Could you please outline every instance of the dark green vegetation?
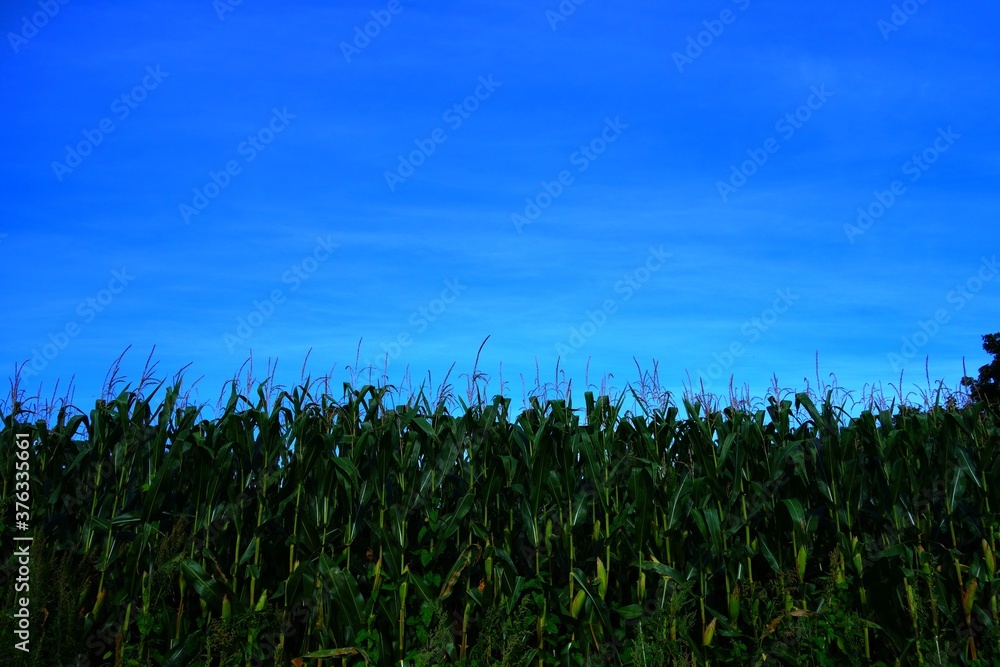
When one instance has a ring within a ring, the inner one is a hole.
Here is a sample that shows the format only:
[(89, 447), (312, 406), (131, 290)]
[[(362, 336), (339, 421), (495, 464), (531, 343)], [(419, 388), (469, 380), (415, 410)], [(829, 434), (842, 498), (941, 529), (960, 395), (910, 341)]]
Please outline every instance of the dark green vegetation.
[[(514, 417), (507, 397), (465, 406), (458, 416), (422, 397), (397, 408), (386, 408), (387, 388), (346, 386), (340, 403), (304, 385), (268, 396), (263, 385), (242, 396), (234, 384), (223, 411), (210, 420), (180, 400), (180, 383), (144, 392), (146, 381), (83, 415), (64, 406), (49, 422), (27, 423), (23, 406), (14, 403), (0, 415), (4, 597), (0, 637), (5, 664), (224, 665), (703, 665), (1000, 664), (996, 551), (1000, 542), (1000, 414), (982, 402), (866, 410), (851, 420), (830, 398), (771, 396), (760, 409), (713, 409), (689, 400), (635, 414), (587, 391), (582, 409), (570, 401), (530, 399), (531, 407)], [(32, 433), (31, 652), (13, 652), (13, 482), (15, 432)]]
[(983, 349), (989, 354), (994, 355), (994, 359), (989, 363), (979, 368), (979, 378), (963, 377), (962, 384), (970, 388), (970, 393), (973, 400), (983, 402), (994, 409), (1000, 408), (1000, 332), (983, 336)]

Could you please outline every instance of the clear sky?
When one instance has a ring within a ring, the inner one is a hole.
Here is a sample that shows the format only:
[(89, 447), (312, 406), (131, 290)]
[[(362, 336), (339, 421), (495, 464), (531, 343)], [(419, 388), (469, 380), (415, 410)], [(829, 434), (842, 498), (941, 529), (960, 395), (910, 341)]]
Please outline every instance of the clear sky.
[(997, 123), (997, 3), (932, 0), (820, 3), (719, 0), (682, 3), (528, 0), (475, 3), (349, 0), (335, 3), (216, 0), (129, 3), (13, 0), (1, 6), (0, 270), (9, 304), (0, 331), (0, 358), (6, 378), (23, 362), (22, 389), (46, 397), (74, 377), (76, 405), (90, 409), (114, 360), (131, 344), (121, 372), (135, 383), (153, 345), (160, 378), (185, 370), (188, 385), (200, 377), (195, 398), (212, 403), (253, 352), (255, 375), (264, 378), (268, 359), (278, 359), (277, 381), (295, 385), (309, 348), (308, 374), (333, 376), (338, 392), (360, 348), (360, 365), (387, 365), (388, 382), (429, 379), (435, 388), (455, 361), (450, 381), (461, 395), (483, 339), (479, 370), (489, 375), (488, 395), (499, 391), (500, 372), (516, 408), (526, 386), (570, 380), (579, 405), (587, 380), (599, 394), (602, 375), (618, 391), (656, 367), (661, 385), (679, 395), (690, 377), (704, 377), (706, 390), (725, 394), (730, 379), (761, 397), (775, 374), (781, 387), (802, 390), (818, 376), (859, 394), (874, 383), (891, 395), (903, 375), (903, 393), (941, 379), (950, 387), (988, 361), (980, 336), (1000, 329), (997, 227), (1000, 132)]

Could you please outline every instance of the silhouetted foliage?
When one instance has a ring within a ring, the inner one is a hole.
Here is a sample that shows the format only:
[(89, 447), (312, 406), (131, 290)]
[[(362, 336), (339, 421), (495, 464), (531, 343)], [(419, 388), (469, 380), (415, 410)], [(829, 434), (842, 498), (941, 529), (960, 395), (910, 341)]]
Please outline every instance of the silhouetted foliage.
[(983, 349), (988, 353), (994, 355), (992, 362), (979, 368), (979, 378), (975, 379), (967, 376), (962, 379), (962, 384), (971, 388), (971, 396), (974, 401), (983, 401), (993, 408), (1000, 408), (1000, 332), (983, 335)]

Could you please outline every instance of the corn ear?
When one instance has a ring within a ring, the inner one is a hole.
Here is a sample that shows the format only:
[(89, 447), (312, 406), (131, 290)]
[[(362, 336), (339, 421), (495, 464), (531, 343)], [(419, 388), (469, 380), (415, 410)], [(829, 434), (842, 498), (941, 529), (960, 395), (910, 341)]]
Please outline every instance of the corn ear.
[(585, 602), (585, 591), (581, 589), (576, 594), (571, 603), (570, 610), (573, 618), (577, 618)]
[(597, 559), (597, 567), (599, 584), (598, 585), (598, 591), (599, 597), (604, 600), (608, 585), (608, 572), (603, 563), (603, 562), (599, 556)]
[(100, 612), (103, 607), (106, 597), (107, 593), (107, 589), (101, 589), (98, 594), (92, 612), (93, 617), (96, 619)]
[(978, 579), (973, 578), (966, 587), (966, 588), (962, 595), (963, 603), (963, 609), (967, 619), (971, 614), (976, 592), (978, 587)]
[(856, 571), (859, 576), (863, 573), (863, 564), (857, 537), (852, 536), (852, 541), (853, 563)]
[(914, 629), (917, 629), (917, 620), (915, 603), (912, 586), (910, 585), (909, 580), (904, 578), (904, 585), (908, 609)]
[(733, 586), (729, 599), (729, 613), (731, 622), (736, 623), (739, 615), (740, 605), (740, 593), (739, 584)]
[(982, 544), (985, 563), (991, 579), (995, 578), (996, 567), (995, 558), (993, 552), (985, 538), (982, 538)]
[(715, 632), (716, 628), (717, 619), (713, 618), (711, 622), (703, 629), (702, 644), (704, 646), (710, 646), (714, 637)]

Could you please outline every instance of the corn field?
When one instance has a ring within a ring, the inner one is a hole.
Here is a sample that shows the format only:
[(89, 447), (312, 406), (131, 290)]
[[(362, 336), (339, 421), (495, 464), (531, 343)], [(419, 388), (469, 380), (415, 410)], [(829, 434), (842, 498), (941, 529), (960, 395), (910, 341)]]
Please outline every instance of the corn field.
[[(386, 387), (344, 385), (343, 400), (315, 394), (309, 383), (272, 395), (231, 390), (223, 411), (209, 420), (179, 400), (182, 385), (162, 383), (146, 396), (127, 389), (85, 413), (63, 406), (51, 421), (28, 422), (24, 407), (14, 400), (2, 417), (3, 631), (4, 664), (71, 665), (618, 665), (991, 665), (1000, 663), (996, 553), (1000, 536), (1000, 416), (980, 405), (868, 410), (849, 420), (832, 400), (797, 394), (754, 410), (714, 410), (688, 400), (639, 415), (622, 410), (623, 401), (587, 392), (582, 408), (567, 400), (537, 400), (516, 416), (504, 396), (468, 405), (457, 415), (421, 396), (402, 406), (386, 407)], [(15, 433), (31, 433), (32, 544), (31, 653), (14, 652), (12, 530)]]

